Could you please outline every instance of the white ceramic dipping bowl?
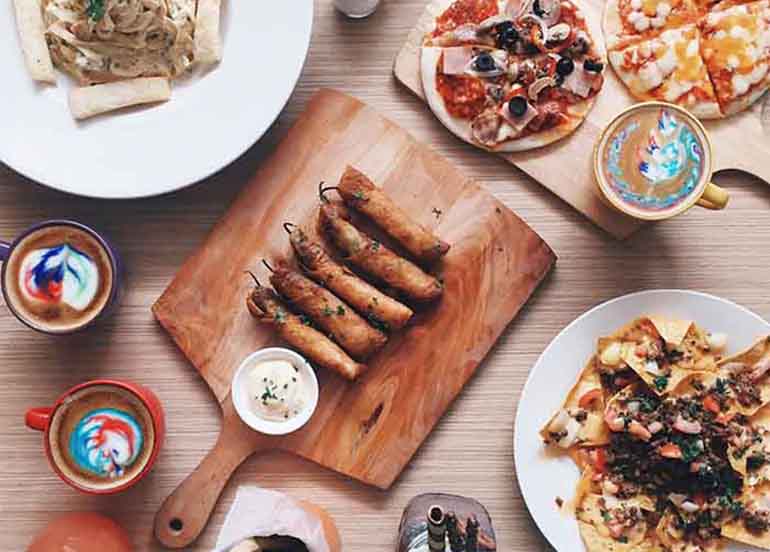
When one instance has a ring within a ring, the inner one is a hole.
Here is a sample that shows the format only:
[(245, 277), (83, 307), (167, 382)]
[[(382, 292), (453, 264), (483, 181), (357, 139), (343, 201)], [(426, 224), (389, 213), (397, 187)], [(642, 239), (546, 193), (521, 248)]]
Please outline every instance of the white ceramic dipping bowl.
[[(233, 403), (239, 416), (249, 427), (261, 433), (271, 435), (283, 435), (291, 433), (303, 427), (309, 420), (317, 408), (319, 397), (319, 386), (317, 378), (313, 369), (306, 359), (294, 351), (285, 348), (273, 347), (259, 350), (247, 356), (241, 363), (233, 376), (231, 391)], [(298, 369), (301, 376), (309, 387), (309, 401), (300, 413), (292, 418), (285, 421), (272, 421), (261, 418), (251, 411), (249, 403), (247, 380), (248, 373), (259, 361), (282, 360), (289, 362)]]

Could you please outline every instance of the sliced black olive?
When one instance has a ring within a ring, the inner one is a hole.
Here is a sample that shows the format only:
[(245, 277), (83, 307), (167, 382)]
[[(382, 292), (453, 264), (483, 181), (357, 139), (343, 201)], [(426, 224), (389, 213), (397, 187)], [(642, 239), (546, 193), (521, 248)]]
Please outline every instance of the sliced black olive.
[(498, 47), (510, 50), (513, 48), (519, 39), (519, 34), (512, 24), (506, 27), (498, 33), (497, 42)]
[(517, 117), (521, 117), (526, 113), (528, 105), (526, 99), (522, 96), (515, 96), (509, 101), (508, 106), (510, 112), (513, 116)]
[(537, 16), (542, 17), (545, 13), (544, 9), (543, 11), (540, 4), (540, 0), (534, 0), (533, 5), (533, 11)]
[(603, 71), (604, 65), (602, 62), (590, 59), (586, 59), (584, 62), (583, 67), (586, 71), (598, 73)]
[(483, 52), (478, 55), (474, 61), (474, 65), (476, 70), (482, 72), (486, 72), (493, 71), (496, 67), (495, 60), (489, 53)]
[(499, 23), (495, 26), (495, 30), (498, 34), (502, 34), (508, 29), (510, 29), (514, 27), (513, 22), (509, 20), (507, 20)]
[(574, 62), (571, 58), (565, 57), (561, 57), (557, 63), (556, 68), (556, 72), (560, 75), (564, 77), (570, 75), (574, 70)]

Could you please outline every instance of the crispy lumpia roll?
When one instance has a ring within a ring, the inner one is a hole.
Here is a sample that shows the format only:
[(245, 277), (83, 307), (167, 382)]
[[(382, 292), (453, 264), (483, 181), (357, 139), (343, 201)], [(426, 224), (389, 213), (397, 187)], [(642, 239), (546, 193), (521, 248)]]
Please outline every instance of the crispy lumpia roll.
[(365, 175), (356, 169), (348, 166), (338, 185), (338, 190), (346, 204), (369, 218), (378, 226), (394, 239), (419, 261), (426, 263), (434, 262), (448, 252), (450, 245), (441, 240), (427, 229), (415, 221), (397, 205), (391, 199), (382, 189), (377, 186)]
[(399, 256), (384, 245), (363, 233), (349, 222), (349, 215), (343, 206), (326, 203), (321, 206), (319, 217), (320, 228), (341, 251), (345, 259), (354, 266), (375, 277), (417, 302), (427, 302), (437, 299), (443, 293), (443, 286), (436, 278), (426, 273), (412, 262)]
[(355, 359), (364, 360), (384, 346), (388, 336), (371, 326), (349, 306), (329, 291), (304, 275), (281, 263), (274, 270), (270, 278), (273, 288), (294, 307), (309, 317), (321, 328), (330, 334), (333, 339)]
[(290, 241), (303, 269), (314, 279), (324, 285), (372, 322), (375, 326), (390, 330), (397, 330), (405, 326), (414, 314), (410, 308), (382, 292), (356, 275), (344, 266), (332, 259), (319, 243), (310, 240), (300, 227), (295, 226), (290, 233)]
[(246, 301), (249, 312), (259, 321), (273, 326), (278, 336), (312, 362), (327, 369), (334, 371), (350, 380), (354, 380), (366, 369), (365, 365), (358, 363), (352, 359), (336, 344), (317, 330), (304, 323), (300, 317), (290, 312), (286, 306), (278, 297), (272, 289), (260, 286), (256, 286), (249, 294)]

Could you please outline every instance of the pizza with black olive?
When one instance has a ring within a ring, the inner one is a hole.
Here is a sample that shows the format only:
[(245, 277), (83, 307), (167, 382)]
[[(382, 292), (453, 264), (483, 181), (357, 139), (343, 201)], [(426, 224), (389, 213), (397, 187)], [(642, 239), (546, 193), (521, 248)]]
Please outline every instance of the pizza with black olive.
[(447, 0), (432, 29), (425, 37), (421, 55), (421, 72), (424, 91), (431, 109), (447, 128), (464, 140), (481, 148), (502, 152), (524, 151), (551, 143), (572, 133), (584, 120), (603, 84), (604, 52), (594, 41), (583, 12), (570, 0)]

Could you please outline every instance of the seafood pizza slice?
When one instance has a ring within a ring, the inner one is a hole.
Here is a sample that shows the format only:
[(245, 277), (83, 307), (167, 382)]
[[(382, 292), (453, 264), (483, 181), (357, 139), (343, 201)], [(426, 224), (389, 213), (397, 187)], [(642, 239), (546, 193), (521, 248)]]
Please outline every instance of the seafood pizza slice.
[(768, 73), (770, 65), (770, 50), (767, 46), (770, 42), (770, 9), (766, 0), (750, 4), (736, 5), (726, 9), (710, 11), (700, 22), (702, 36), (701, 51), (722, 111), (726, 116), (745, 109), (761, 97), (770, 84)]
[(609, 59), (616, 73), (629, 89), (633, 96), (641, 100), (658, 100), (676, 104), (686, 108), (699, 118), (717, 118), (722, 116), (716, 96), (700, 52), (700, 32), (694, 23), (682, 27), (664, 31), (658, 36), (609, 52)]
[(540, 434), (544, 442), (566, 450), (576, 446), (582, 447), (602, 445), (608, 443), (609, 433), (603, 420), (604, 406), (604, 396), (599, 375), (596, 369), (596, 358), (592, 357), (580, 374), (577, 381), (568, 394), (562, 406), (551, 418), (541, 430)]
[(770, 402), (770, 335), (761, 339), (750, 348), (734, 356), (725, 359), (719, 362), (719, 370), (725, 377), (734, 395), (736, 410), (745, 415), (752, 416), (762, 407)]
[(722, 535), (731, 540), (761, 548), (770, 551), (770, 483), (764, 483), (756, 486), (745, 488), (740, 498), (741, 507), (738, 511), (734, 520), (723, 525), (721, 529)]
[(698, 15), (698, 8), (693, 0), (610, 0), (606, 3), (603, 21), (603, 28), (608, 50), (615, 50), (656, 37), (665, 31), (678, 28), (696, 22)]
[(690, 373), (696, 371), (715, 371), (718, 354), (725, 346), (726, 338), (723, 334), (711, 334), (704, 331), (691, 321), (673, 320), (658, 316), (646, 316), (638, 319), (623, 328), (610, 337), (599, 339), (598, 351), (600, 363), (600, 369), (630, 367), (657, 395), (665, 395), (673, 389)]

